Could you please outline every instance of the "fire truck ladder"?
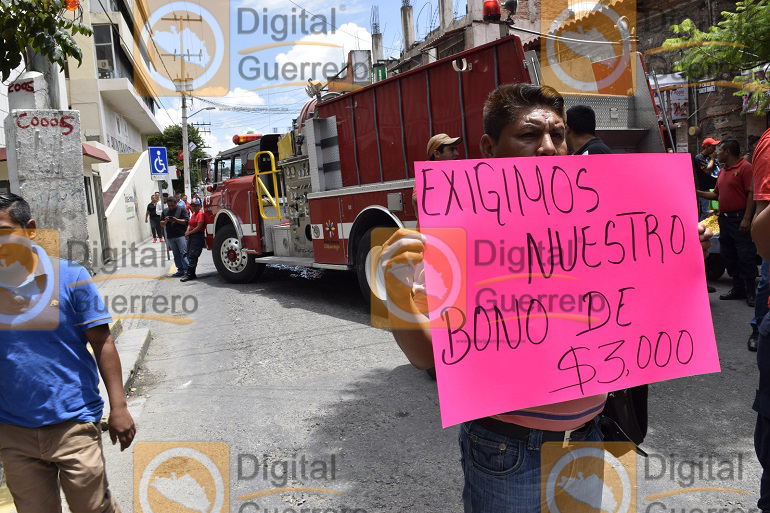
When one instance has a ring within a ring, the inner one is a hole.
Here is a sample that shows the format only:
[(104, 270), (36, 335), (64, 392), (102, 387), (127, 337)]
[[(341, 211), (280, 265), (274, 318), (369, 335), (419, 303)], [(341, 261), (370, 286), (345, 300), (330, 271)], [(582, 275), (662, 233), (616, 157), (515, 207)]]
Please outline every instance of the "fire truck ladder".
[[(277, 175), (280, 171), (276, 168), (275, 157), (271, 151), (262, 151), (257, 153), (254, 159), (255, 171), (255, 185), (258, 192), (260, 214), (263, 220), (271, 221), (278, 220), (282, 218), (279, 200), (279, 191)], [(260, 156), (265, 154), (268, 155), (271, 161), (271, 170), (263, 172), (259, 171), (259, 165), (258, 160)], [(264, 204), (261, 198), (264, 196), (268, 197), (267, 198), (270, 206), (275, 208), (277, 217), (270, 217), (265, 213)], [(260, 178), (264, 176), (272, 176), (273, 193), (272, 195)]]

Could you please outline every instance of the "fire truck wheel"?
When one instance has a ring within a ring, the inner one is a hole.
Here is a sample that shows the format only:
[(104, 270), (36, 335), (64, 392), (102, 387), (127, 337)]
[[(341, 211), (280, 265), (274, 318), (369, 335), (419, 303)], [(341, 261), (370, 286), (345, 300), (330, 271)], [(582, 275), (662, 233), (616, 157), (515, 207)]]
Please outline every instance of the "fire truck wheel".
[(234, 227), (228, 226), (217, 231), (214, 241), (213, 259), (218, 272), (227, 281), (231, 283), (247, 283), (258, 279), (266, 265), (257, 263), (254, 256), (248, 254), (243, 250), (241, 242)]

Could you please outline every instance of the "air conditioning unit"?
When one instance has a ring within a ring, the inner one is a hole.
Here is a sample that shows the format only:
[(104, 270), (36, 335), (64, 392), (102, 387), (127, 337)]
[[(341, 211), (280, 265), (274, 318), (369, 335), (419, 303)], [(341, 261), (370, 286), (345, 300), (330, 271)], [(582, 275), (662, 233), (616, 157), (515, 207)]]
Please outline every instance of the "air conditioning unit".
[(97, 66), (99, 70), (107, 70), (111, 71), (113, 70), (112, 63), (109, 59), (99, 59), (101, 60), (97, 60)]

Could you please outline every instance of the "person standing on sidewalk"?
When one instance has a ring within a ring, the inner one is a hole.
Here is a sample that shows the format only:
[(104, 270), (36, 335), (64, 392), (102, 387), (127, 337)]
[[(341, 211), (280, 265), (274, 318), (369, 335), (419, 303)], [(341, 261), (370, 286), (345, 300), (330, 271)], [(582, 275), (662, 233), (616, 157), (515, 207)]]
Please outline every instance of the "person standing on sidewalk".
[[(759, 382), (753, 406), (754, 411), (757, 412), (757, 422), (755, 430), (755, 448), (758, 459), (762, 466), (763, 472), (760, 483), (760, 496), (757, 506), (764, 513), (770, 512), (770, 315), (765, 315), (759, 326), (757, 361), (759, 372)], [(754, 176), (754, 188), (757, 214), (752, 224), (752, 234), (759, 253), (764, 260), (770, 260), (770, 209), (767, 208), (770, 203), (770, 130), (767, 130), (760, 139), (753, 154)]]
[(177, 202), (176, 198), (169, 197), (166, 210), (164, 209), (160, 224), (166, 228), (166, 242), (173, 254), (177, 272), (171, 277), (181, 277), (185, 276), (188, 266), (187, 249), (187, 243), (185, 238), (185, 234), (189, 218), (189, 214), (182, 203)]
[[(602, 435), (598, 422), (606, 401), (607, 394), (593, 396), (479, 419), (460, 425), (459, 436), (461, 459), (465, 480), (462, 495), (465, 513), (528, 512), (541, 511), (541, 445), (546, 442), (559, 441), (602, 442)], [(480, 144), (483, 156), (489, 158), (564, 156), (568, 153), (565, 137), (564, 102), (560, 94), (550, 87), (527, 84), (502, 85), (489, 95), (484, 108), (484, 132)], [(422, 320), (413, 328), (392, 330), (394, 338), (411, 363), (420, 370), (434, 366), (431, 330), (426, 316), (427, 306), (423, 276), (416, 275), (409, 287), (388, 270), (395, 264), (413, 262), (414, 267), (422, 261), (425, 238), (418, 232), (401, 228), (383, 246), (381, 258), (386, 284), (388, 302)], [(395, 324), (395, 315), (389, 310), (390, 321)], [(601, 494), (591, 497), (601, 503)]]
[(146, 224), (149, 220), (154, 244), (160, 237), (161, 243), (163, 240), (163, 235), (160, 223), (160, 216), (157, 211), (158, 209), (159, 197), (157, 193), (151, 197), (151, 201), (147, 206), (145, 220)]
[(192, 213), (189, 220), (187, 229), (185, 236), (188, 246), (188, 267), (185, 275), (180, 281), (185, 282), (197, 279), (196, 271), (198, 260), (205, 246), (205, 238), (206, 220), (205, 215), (201, 208), (201, 204), (200, 199), (194, 198), (190, 204)]
[[(27, 202), (16, 194), (0, 194), (0, 258), (5, 264), (0, 269), (0, 449), (8, 488), (19, 513), (45, 513), (61, 511), (61, 490), (74, 513), (109, 513), (121, 511), (107, 483), (100, 425), (104, 404), (98, 389), (100, 372), (105, 384), (111, 408), (108, 424), (112, 444), (120, 442), (121, 451), (129, 448), (137, 431), (125, 400), (120, 359), (109, 328), (110, 317), (88, 271), (76, 263), (48, 256), (43, 248), (35, 244), (37, 229)], [(94, 352), (89, 354), (88, 343)]]
[(756, 291), (755, 284), (757, 272), (756, 258), (757, 252), (750, 232), (754, 211), (754, 203), (751, 191), (753, 180), (753, 167), (741, 157), (739, 142), (731, 139), (722, 142), (717, 148), (717, 157), (725, 166), (720, 172), (714, 192), (698, 190), (696, 196), (709, 200), (719, 200), (719, 219), (721, 256), (725, 263), (728, 273), (733, 278), (733, 287), (728, 293), (720, 295), (721, 300), (745, 299), (749, 306), (755, 307)]
[[(714, 170), (718, 173), (719, 169), (716, 163), (715, 156), (716, 149), (720, 142), (712, 138), (706, 138), (702, 144), (702, 151), (693, 158), (693, 166), (695, 175), (696, 189), (703, 191), (709, 191), (715, 188), (717, 179)], [(708, 217), (710, 211), (709, 200), (704, 198), (698, 198), (699, 212), (699, 221), (702, 221)]]

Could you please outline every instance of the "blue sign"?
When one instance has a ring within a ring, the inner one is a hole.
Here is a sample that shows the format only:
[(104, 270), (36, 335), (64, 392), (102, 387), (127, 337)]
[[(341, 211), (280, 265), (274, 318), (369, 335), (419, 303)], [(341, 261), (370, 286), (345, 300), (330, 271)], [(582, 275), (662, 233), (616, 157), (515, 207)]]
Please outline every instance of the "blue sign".
[(167, 155), (167, 149), (164, 147), (148, 147), (149, 154), (151, 175), (153, 180), (168, 180), (169, 176), (169, 171)]

